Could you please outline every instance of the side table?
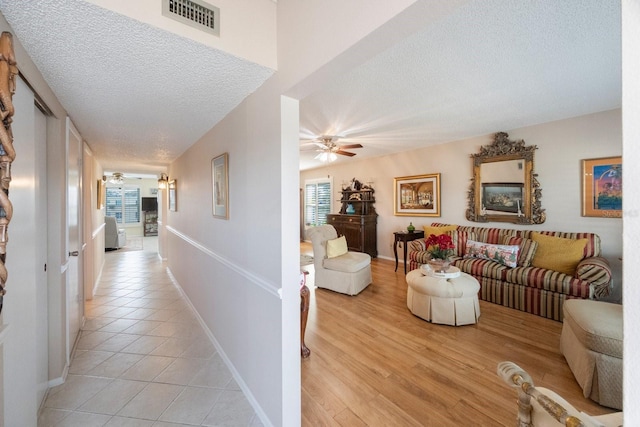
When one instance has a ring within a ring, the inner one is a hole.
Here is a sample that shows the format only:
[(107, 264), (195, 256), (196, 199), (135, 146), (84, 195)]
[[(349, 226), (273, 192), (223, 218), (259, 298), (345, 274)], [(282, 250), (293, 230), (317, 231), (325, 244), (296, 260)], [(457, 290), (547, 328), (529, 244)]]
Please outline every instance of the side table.
[(406, 276), (407, 270), (407, 243), (420, 238), (424, 238), (424, 231), (415, 231), (411, 233), (406, 231), (399, 231), (394, 233), (395, 240), (393, 250), (394, 248), (395, 262), (395, 271), (397, 271), (398, 265), (398, 261), (397, 246), (398, 242), (403, 242), (404, 260), (404, 271)]

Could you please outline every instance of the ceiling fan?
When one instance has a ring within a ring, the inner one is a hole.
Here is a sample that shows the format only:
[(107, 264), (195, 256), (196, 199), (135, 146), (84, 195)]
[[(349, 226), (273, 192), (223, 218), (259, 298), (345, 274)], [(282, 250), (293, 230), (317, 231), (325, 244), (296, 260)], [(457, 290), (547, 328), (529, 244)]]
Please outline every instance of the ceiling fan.
[(316, 151), (320, 153), (314, 158), (324, 162), (328, 161), (330, 162), (337, 159), (337, 155), (342, 155), (350, 157), (355, 156), (356, 154), (343, 149), (351, 149), (360, 148), (364, 147), (360, 143), (352, 144), (348, 144), (340, 145), (336, 143), (340, 138), (339, 136), (324, 135), (305, 145), (316, 145)]

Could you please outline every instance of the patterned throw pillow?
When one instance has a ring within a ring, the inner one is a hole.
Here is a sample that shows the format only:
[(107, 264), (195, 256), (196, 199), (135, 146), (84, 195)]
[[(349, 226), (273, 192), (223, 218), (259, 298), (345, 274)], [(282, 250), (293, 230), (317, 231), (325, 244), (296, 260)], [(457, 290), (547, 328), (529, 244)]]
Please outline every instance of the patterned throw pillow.
[(467, 243), (464, 258), (477, 258), (491, 260), (510, 267), (516, 267), (517, 265), (519, 246), (515, 245), (496, 245), (483, 242), (479, 242), (472, 240), (468, 240)]
[(538, 247), (538, 243), (530, 239), (521, 237), (519, 236), (507, 235), (502, 238), (501, 244), (508, 245), (519, 245), (519, 253), (517, 263), (518, 266), (523, 267), (529, 267), (535, 255), (535, 253)]

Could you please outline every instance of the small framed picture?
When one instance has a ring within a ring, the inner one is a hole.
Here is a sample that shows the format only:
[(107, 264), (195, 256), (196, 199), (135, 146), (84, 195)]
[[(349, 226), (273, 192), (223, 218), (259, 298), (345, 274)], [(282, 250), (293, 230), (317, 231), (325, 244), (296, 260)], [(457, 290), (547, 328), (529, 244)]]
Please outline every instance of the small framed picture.
[(228, 207), (229, 199), (229, 185), (228, 156), (227, 152), (212, 159), (211, 166), (212, 164), (212, 213), (214, 217), (225, 219), (229, 219), (229, 211)]
[(432, 216), (436, 217), (440, 216), (440, 173), (400, 177), (394, 178), (394, 215), (399, 216)]
[(173, 180), (169, 181), (168, 186), (168, 200), (169, 210), (174, 212), (177, 211), (177, 180)]
[(622, 218), (622, 156), (605, 158), (587, 159), (582, 161), (582, 216), (591, 217)]

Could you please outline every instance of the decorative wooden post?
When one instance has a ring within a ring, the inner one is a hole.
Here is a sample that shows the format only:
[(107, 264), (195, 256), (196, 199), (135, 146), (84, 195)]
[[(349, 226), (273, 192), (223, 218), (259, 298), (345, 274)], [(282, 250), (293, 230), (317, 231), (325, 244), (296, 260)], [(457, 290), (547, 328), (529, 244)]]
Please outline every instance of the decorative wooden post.
[(7, 270), (5, 266), (6, 254), (6, 248), (8, 240), (8, 226), (13, 213), (13, 208), (8, 196), (11, 179), (11, 165), (15, 157), (15, 151), (13, 145), (13, 138), (11, 126), (14, 109), (12, 102), (12, 97), (15, 92), (16, 84), (15, 78), (18, 73), (12, 41), (12, 35), (8, 32), (3, 32), (0, 37), (0, 117), (2, 121), (0, 128), (0, 244), (0, 313), (3, 305), (3, 298), (6, 292)]

